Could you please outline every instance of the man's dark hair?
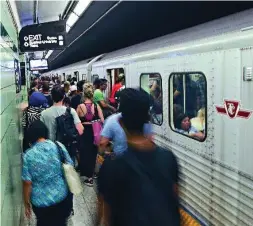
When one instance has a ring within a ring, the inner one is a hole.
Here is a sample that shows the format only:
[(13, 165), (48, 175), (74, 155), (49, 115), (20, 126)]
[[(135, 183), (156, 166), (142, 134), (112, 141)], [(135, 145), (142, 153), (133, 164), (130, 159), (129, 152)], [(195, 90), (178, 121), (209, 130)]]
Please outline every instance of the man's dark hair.
[(100, 80), (100, 85), (101, 85), (108, 82), (107, 79), (103, 78), (101, 79)]
[(36, 87), (37, 85), (38, 87), (38, 82), (34, 81), (31, 83), (30, 89), (32, 89)]
[(52, 98), (53, 102), (57, 103), (63, 100), (65, 95), (65, 93), (64, 88), (63, 88), (60, 86), (59, 85), (55, 85), (52, 90), (51, 93)]
[(42, 87), (43, 92), (49, 92), (50, 86), (49, 88), (49, 83), (48, 82), (44, 82), (42, 86)]
[(29, 143), (32, 144), (33, 144), (38, 141), (39, 138), (43, 138), (48, 139), (48, 130), (45, 124), (40, 120), (36, 120), (30, 125), (27, 131), (27, 138)]
[(64, 97), (63, 101), (63, 105), (70, 106), (71, 105), (71, 101), (69, 97)]
[(131, 132), (143, 134), (143, 128), (144, 124), (148, 122), (150, 117), (149, 116), (150, 100), (149, 96), (146, 92), (141, 89), (125, 88), (127, 89), (125, 89), (121, 91), (120, 100), (120, 105), (119, 110), (122, 114), (122, 121), (126, 129), (131, 133)]
[(98, 78), (96, 79), (95, 80), (93, 83), (93, 87), (94, 85), (95, 89), (98, 89), (101, 83), (101, 79)]
[(182, 128), (181, 124), (184, 119), (188, 117), (188, 116), (182, 113), (178, 115), (175, 119), (175, 128), (179, 129), (183, 129)]

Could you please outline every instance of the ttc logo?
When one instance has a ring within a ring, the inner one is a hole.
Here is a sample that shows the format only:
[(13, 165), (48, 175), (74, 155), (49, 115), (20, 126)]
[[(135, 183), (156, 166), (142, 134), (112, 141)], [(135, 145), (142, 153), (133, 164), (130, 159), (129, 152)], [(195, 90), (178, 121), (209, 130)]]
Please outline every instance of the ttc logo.
[(237, 117), (239, 117), (247, 119), (251, 116), (252, 112), (252, 111), (241, 109), (240, 108), (240, 103), (239, 101), (229, 100), (224, 100), (224, 105), (222, 106), (215, 106), (216, 109), (219, 114), (224, 114), (228, 115), (231, 119), (233, 119)]

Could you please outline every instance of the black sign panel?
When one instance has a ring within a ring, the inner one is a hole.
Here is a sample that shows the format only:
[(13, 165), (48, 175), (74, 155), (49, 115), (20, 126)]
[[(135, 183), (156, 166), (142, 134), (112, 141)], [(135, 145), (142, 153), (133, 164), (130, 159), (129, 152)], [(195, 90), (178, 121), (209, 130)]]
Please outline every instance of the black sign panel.
[(64, 20), (59, 20), (61, 21), (56, 21), (45, 23), (30, 25), (26, 26), (22, 28), (19, 34), (19, 43), (20, 51), (23, 52), (27, 52), (42, 51), (47, 50), (64, 49), (65, 45), (66, 25), (66, 21)]

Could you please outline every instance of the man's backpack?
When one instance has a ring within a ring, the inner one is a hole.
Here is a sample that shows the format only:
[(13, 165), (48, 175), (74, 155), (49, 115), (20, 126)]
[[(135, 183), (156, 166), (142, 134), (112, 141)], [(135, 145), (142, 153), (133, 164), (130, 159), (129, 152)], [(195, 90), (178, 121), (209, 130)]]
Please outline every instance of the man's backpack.
[(78, 139), (78, 132), (75, 126), (73, 117), (71, 113), (71, 108), (67, 107), (66, 112), (62, 115), (56, 118), (56, 140), (62, 143), (67, 146), (68, 146), (73, 143), (76, 143)]

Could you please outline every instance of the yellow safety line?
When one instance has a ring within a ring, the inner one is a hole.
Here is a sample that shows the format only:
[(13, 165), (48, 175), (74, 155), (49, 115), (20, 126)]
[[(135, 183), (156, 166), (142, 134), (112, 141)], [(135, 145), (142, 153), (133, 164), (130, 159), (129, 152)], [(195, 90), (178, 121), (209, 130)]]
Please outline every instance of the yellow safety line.
[(182, 209), (180, 209), (181, 221), (181, 226), (200, 226), (202, 225), (198, 223), (192, 216)]

